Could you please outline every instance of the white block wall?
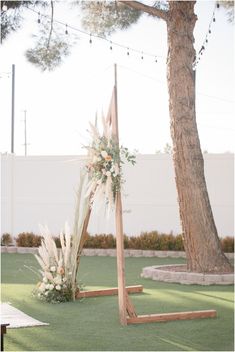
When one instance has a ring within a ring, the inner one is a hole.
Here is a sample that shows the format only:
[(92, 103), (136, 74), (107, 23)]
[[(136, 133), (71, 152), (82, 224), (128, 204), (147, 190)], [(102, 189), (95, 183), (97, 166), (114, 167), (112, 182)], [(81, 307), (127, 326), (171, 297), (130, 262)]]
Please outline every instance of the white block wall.
[[(53, 234), (58, 234), (66, 220), (72, 225), (75, 202), (75, 193), (78, 183), (80, 166), (85, 161), (83, 156), (30, 156), (26, 157), (10, 155), (1, 155), (1, 233), (8, 232), (16, 236), (19, 232), (32, 231), (39, 234), (38, 223), (47, 224)], [(126, 165), (124, 171), (126, 181), (123, 193), (123, 208), (124, 232), (129, 235), (138, 235), (143, 231), (156, 230), (167, 233), (171, 231), (176, 234), (181, 232), (179, 217), (172, 159), (170, 155), (162, 154), (154, 155), (138, 155), (136, 166)], [(210, 198), (219, 236), (234, 236), (234, 154), (204, 154), (205, 172)], [(103, 209), (94, 209), (89, 226), (89, 232), (94, 233), (114, 233), (114, 216), (106, 217)]]

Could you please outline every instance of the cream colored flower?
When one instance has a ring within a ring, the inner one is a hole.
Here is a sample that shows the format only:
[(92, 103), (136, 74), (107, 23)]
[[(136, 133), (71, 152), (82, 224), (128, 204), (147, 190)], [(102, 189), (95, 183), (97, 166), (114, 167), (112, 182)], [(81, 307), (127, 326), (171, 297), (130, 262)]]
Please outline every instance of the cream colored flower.
[(54, 283), (58, 285), (61, 284), (62, 281), (60, 276), (56, 276), (54, 279)]
[(51, 266), (50, 269), (51, 272), (55, 272), (56, 271), (56, 267), (55, 266)]
[(92, 160), (92, 163), (96, 163), (98, 160), (97, 156), (94, 156)]
[(54, 285), (52, 284), (50, 284), (49, 289), (49, 290), (53, 290), (54, 289)]
[(59, 290), (57, 291), (61, 290), (61, 286), (60, 285), (57, 285), (55, 286), (56, 290)]
[(105, 159), (108, 155), (109, 154), (105, 151), (101, 151), (101, 156)]
[(39, 286), (39, 291), (44, 292), (46, 287), (44, 283), (41, 283), (40, 288)]
[(106, 171), (106, 176), (109, 177), (111, 176), (111, 172), (110, 171)]
[(48, 282), (48, 279), (45, 277), (43, 277), (43, 282), (46, 283)]

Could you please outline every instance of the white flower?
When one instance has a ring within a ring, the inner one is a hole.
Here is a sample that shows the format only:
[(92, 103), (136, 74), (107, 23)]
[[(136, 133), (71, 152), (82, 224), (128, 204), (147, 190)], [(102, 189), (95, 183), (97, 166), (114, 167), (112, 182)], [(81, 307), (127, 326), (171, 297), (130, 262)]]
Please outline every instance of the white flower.
[(60, 291), (58, 290), (61, 290), (61, 286), (60, 285), (56, 285), (55, 289), (56, 287), (56, 290)]
[(109, 171), (107, 171), (106, 174), (107, 177), (111, 176), (111, 172)]
[(46, 287), (44, 283), (41, 283), (40, 287), (39, 285), (39, 291), (43, 292), (44, 290), (45, 292)]
[(64, 283), (63, 288), (66, 288), (66, 285)]
[(44, 287), (48, 290), (50, 289), (50, 284), (48, 284)]
[(103, 158), (106, 158), (108, 155), (109, 154), (105, 151), (101, 151), (101, 154)]
[(60, 276), (56, 276), (54, 279), (54, 283), (57, 284), (61, 284), (62, 281)]
[(97, 156), (94, 156), (92, 162), (92, 163), (96, 163), (98, 160)]
[(49, 292), (47, 290), (44, 295), (47, 296), (48, 296)]
[(51, 272), (55, 272), (56, 271), (56, 267), (55, 266), (51, 266), (50, 269)]
[(68, 281), (67, 280), (64, 276), (63, 281), (64, 282)]
[(53, 290), (54, 289), (54, 285), (52, 284), (50, 284), (49, 289), (49, 290)]
[(42, 294), (38, 293), (38, 297), (41, 297), (41, 295)]
[(43, 282), (46, 283), (48, 282), (48, 279), (45, 277), (43, 277)]

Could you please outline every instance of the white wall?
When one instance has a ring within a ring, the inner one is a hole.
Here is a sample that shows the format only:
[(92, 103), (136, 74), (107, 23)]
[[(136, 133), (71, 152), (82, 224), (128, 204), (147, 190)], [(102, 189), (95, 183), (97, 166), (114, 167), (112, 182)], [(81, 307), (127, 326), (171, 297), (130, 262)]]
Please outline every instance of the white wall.
[[(30, 156), (26, 157), (10, 155), (1, 155), (1, 233), (8, 232), (14, 235), (24, 231), (32, 231), (39, 234), (38, 223), (47, 224), (53, 234), (58, 234), (67, 219), (72, 226), (75, 201), (75, 194), (79, 177), (80, 167), (84, 161), (84, 157), (78, 156)], [(170, 155), (162, 154), (154, 155), (138, 155), (136, 166), (126, 165), (123, 170), (126, 180), (123, 193), (123, 210), (124, 232), (129, 235), (137, 235), (144, 231), (157, 230), (161, 232), (168, 232), (181, 233), (178, 211), (177, 198), (172, 160)], [(205, 154), (205, 172), (210, 198), (219, 236), (232, 236), (234, 232), (234, 154)], [(94, 209), (88, 229), (92, 233), (114, 233), (114, 217), (112, 213), (108, 220), (102, 209)]]

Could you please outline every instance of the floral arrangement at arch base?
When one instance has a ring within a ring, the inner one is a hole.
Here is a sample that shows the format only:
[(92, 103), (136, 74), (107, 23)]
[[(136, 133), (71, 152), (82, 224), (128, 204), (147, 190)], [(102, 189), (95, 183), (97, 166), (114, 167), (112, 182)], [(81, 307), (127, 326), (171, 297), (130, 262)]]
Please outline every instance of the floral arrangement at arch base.
[(111, 125), (103, 119), (103, 134), (100, 133), (97, 127), (90, 123), (90, 133), (92, 140), (90, 145), (85, 147), (88, 151), (88, 160), (86, 167), (89, 176), (90, 184), (87, 194), (93, 194), (93, 198), (100, 199), (104, 197), (108, 209), (112, 209), (115, 203), (116, 195), (121, 189), (122, 185), (124, 182), (122, 170), (122, 166), (126, 160), (133, 165), (135, 164), (135, 155), (130, 153), (127, 148), (120, 146), (116, 138), (112, 136)]
[(77, 281), (78, 259), (81, 254), (81, 242), (83, 234), (83, 228), (86, 217), (90, 207), (89, 198), (85, 194), (87, 190), (88, 182), (87, 176), (81, 171), (79, 187), (77, 193), (77, 198), (74, 221), (73, 231), (71, 231), (67, 223), (60, 235), (61, 249), (57, 249), (54, 238), (47, 227), (41, 227), (42, 240), (41, 245), (38, 249), (39, 254), (35, 256), (41, 268), (39, 271), (41, 278), (36, 287), (33, 293), (38, 299), (48, 302), (57, 303), (75, 300), (76, 293), (79, 288)]

